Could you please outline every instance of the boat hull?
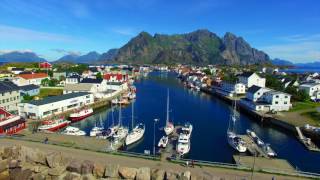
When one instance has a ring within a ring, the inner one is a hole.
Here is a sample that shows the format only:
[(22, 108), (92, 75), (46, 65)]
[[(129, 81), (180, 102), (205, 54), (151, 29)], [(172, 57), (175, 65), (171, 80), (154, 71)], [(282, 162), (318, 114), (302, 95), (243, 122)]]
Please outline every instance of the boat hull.
[(125, 140), (126, 145), (130, 145), (138, 141), (143, 138), (144, 133), (144, 129), (143, 132), (140, 133), (135, 136), (130, 136), (130, 133), (126, 138), (126, 142)]
[(92, 112), (90, 113), (89, 113), (85, 115), (76, 117), (75, 115), (74, 117), (72, 116), (71, 115), (69, 119), (72, 121), (70, 122), (77, 122), (82, 120), (92, 115), (94, 113)]
[(38, 130), (45, 130), (54, 132), (67, 126), (68, 125), (70, 124), (67, 122), (64, 123), (62, 123), (56, 126), (49, 128), (41, 128)]

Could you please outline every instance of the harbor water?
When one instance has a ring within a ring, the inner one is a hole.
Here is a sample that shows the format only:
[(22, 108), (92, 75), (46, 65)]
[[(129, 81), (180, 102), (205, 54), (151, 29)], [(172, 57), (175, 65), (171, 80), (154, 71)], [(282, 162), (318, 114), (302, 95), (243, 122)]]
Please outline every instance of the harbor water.
[[(134, 84), (137, 88), (137, 98), (134, 103), (135, 111), (134, 119), (135, 123), (143, 122), (146, 126), (144, 138), (139, 142), (126, 148), (125, 150), (135, 152), (142, 153), (146, 150), (152, 151), (153, 148), (154, 122), (155, 117), (161, 120), (156, 124), (155, 138), (157, 143), (164, 133), (162, 129), (165, 126), (167, 89), (170, 91), (170, 119), (176, 125), (183, 125), (186, 121), (193, 124), (193, 130), (191, 140), (191, 149), (186, 158), (201, 160), (228, 163), (233, 163), (232, 156), (236, 152), (227, 144), (226, 133), (230, 116), (232, 110), (229, 104), (213, 96), (200, 92), (195, 92), (184, 87), (179, 81), (174, 73), (169, 73), (151, 72), (148, 77), (139, 80)], [(320, 173), (320, 154), (315, 152), (310, 152), (298, 141), (296, 137), (288, 132), (272, 127), (265, 127), (244, 114), (241, 114), (239, 123), (237, 123), (237, 129), (239, 133), (245, 133), (246, 129), (253, 129), (264, 142), (269, 143), (276, 152), (279, 158), (288, 160), (294, 167), (304, 171)], [(102, 124), (106, 128), (112, 124), (112, 118), (117, 124), (118, 120), (118, 108), (114, 108), (114, 113), (109, 109), (103, 109), (94, 115), (73, 125), (89, 133), (93, 126)], [(122, 108), (122, 119), (123, 125), (131, 127), (131, 105)]]

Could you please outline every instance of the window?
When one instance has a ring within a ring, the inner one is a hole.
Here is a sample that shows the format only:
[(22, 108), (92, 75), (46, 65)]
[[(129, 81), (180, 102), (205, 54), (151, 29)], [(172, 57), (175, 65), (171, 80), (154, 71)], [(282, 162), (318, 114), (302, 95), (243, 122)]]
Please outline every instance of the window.
[(285, 98), (288, 98), (288, 96), (285, 96)]
[(276, 95), (276, 98), (279, 98), (279, 95)]
[(285, 104), (287, 104), (286, 100), (284, 103)]
[(259, 95), (260, 95), (260, 92), (256, 93)]
[(278, 104), (278, 101), (275, 101), (275, 104)]

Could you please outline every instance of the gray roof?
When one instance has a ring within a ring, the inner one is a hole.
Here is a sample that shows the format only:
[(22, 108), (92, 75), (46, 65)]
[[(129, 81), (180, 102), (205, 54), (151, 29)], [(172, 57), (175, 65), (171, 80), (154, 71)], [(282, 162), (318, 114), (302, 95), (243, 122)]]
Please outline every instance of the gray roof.
[(253, 72), (245, 72), (239, 75), (240, 76), (245, 77), (249, 77), (253, 74), (255, 73)]
[(94, 87), (94, 84), (88, 83), (80, 83), (78, 84), (66, 84), (64, 88), (64, 90), (69, 91), (90, 91), (92, 87), (93, 85)]
[(10, 81), (6, 80), (4, 81), (0, 81), (0, 93), (8, 92), (17, 91), (19, 90), (19, 87), (17, 85)]
[(30, 104), (38, 106), (52, 103), (62, 101), (64, 100), (73, 98), (86, 95), (90, 94), (91, 93), (83, 92), (79, 92), (77, 93), (73, 93), (65, 94), (57, 96), (53, 96), (47, 97), (41, 100), (33, 100), (28, 103)]
[(24, 91), (28, 91), (36, 89), (39, 89), (40, 87), (36, 85), (32, 84), (28, 85), (22, 86), (19, 86), (20, 89)]
[(89, 78), (85, 78), (79, 83), (90, 83), (99, 84), (104, 80), (102, 79), (95, 79)]
[(253, 94), (261, 89), (263, 87), (261, 87), (254, 85), (250, 87), (247, 92), (249, 92)]

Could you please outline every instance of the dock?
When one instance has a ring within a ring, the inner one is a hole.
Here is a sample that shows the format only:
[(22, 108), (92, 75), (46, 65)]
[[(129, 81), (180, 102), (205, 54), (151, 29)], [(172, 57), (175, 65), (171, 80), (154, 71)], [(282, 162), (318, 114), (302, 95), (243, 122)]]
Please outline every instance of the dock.
[(311, 140), (311, 139), (304, 136), (300, 128), (301, 127), (296, 127), (296, 129), (298, 136), (299, 141), (303, 144), (304, 144), (304, 145), (307, 149), (311, 151), (320, 152), (320, 150)]
[(167, 160), (169, 158), (174, 157), (179, 158), (177, 153), (176, 150), (176, 145), (178, 140), (179, 132), (179, 130), (183, 127), (181, 126), (175, 126), (175, 128), (172, 134), (170, 135), (169, 136), (169, 141), (166, 148), (162, 149), (159, 149), (159, 152), (161, 156), (161, 160)]
[(254, 142), (252, 138), (247, 135), (239, 135), (244, 141), (246, 143), (247, 147), (247, 149), (250, 153), (250, 154), (260, 157), (269, 158), (269, 156)]

